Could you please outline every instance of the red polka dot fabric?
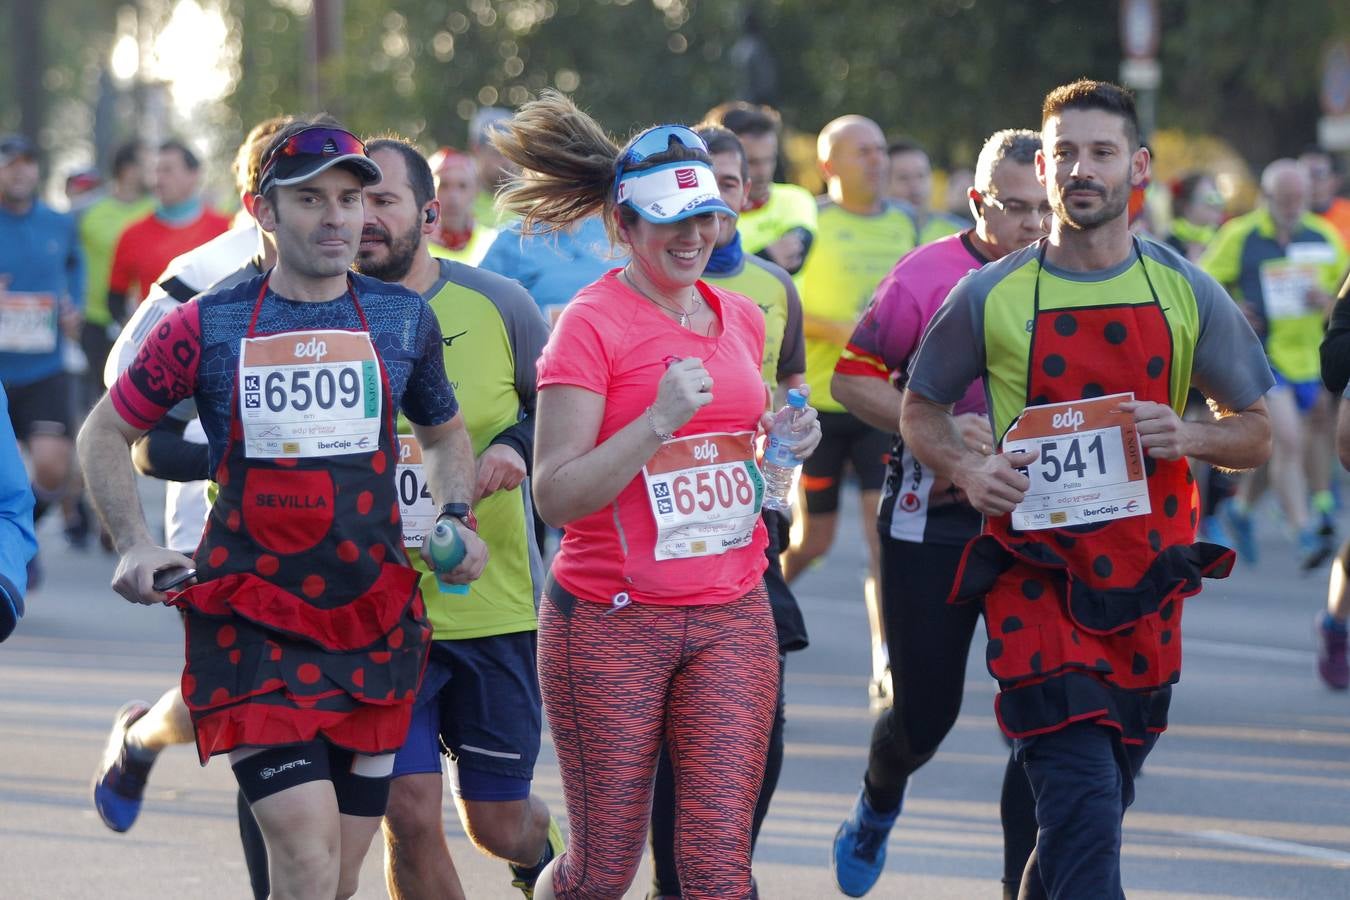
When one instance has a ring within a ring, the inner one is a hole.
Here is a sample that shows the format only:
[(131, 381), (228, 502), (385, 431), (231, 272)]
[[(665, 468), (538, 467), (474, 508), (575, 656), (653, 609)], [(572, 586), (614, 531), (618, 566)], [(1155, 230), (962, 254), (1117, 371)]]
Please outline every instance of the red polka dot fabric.
[[(953, 601), (983, 598), (988, 635), (987, 666), (1004, 689), (997, 705), (1001, 724), (1009, 736), (1026, 736), (1090, 717), (1119, 729), (1131, 742), (1166, 726), (1166, 688), (1181, 676), (1180, 624), (1183, 599), (1199, 591), (1202, 577), (1224, 577), (1233, 563), (1225, 549), (1195, 543), (1196, 488), (1185, 461), (1148, 460), (1145, 467), (1152, 513), (1088, 526), (1023, 532), (1013, 528), (1009, 516), (988, 519), (984, 533), (968, 545), (953, 593)], [(1119, 305), (1041, 311), (1034, 321), (1026, 404), (1039, 405), (1132, 391), (1137, 399), (1170, 404), (1170, 328), (1157, 302), (1123, 302)]]

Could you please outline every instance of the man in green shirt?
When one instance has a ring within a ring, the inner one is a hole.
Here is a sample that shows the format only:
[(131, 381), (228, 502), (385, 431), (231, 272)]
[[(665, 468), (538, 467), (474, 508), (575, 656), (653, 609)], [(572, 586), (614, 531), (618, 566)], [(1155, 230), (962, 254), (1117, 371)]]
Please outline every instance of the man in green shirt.
[[(1264, 343), (1277, 383), (1267, 396), (1275, 443), (1268, 472), (1286, 520), (1296, 536), (1305, 570), (1319, 566), (1334, 550), (1333, 500), (1329, 488), (1334, 425), (1331, 395), (1321, 386), (1319, 349), (1334, 296), (1350, 262), (1334, 226), (1309, 210), (1311, 184), (1307, 172), (1295, 159), (1279, 159), (1266, 166), (1261, 179), (1263, 206), (1222, 226), (1199, 261), (1200, 267), (1231, 291)], [(1261, 479), (1247, 477), (1234, 501), (1223, 506), (1240, 555), (1254, 563), (1257, 552), (1250, 511), (1266, 486)], [(1321, 521), (1310, 522), (1309, 505)]]
[(872, 638), (873, 664), (872, 697), (880, 701), (889, 695), (884, 635), (876, 593), (879, 549), (874, 517), (884, 479), (892, 435), (855, 418), (831, 395), (830, 384), (836, 364), (874, 290), (899, 259), (919, 242), (917, 228), (908, 211), (885, 198), (889, 168), (884, 135), (875, 121), (852, 114), (830, 122), (818, 136), (818, 161), (828, 184), (828, 195), (819, 199), (818, 228), (813, 247), (796, 279), (801, 289), (806, 350), (806, 381), (811, 389), (811, 403), (819, 410), (824, 439), (803, 468), (801, 484), (805, 498), (800, 537), (784, 558), (785, 575), (790, 582), (830, 549), (835, 535), (841, 483), (846, 467), (852, 467), (861, 488), (861, 519), (870, 561), (865, 593)]
[(771, 107), (733, 101), (714, 108), (705, 115), (705, 123), (729, 129), (741, 140), (749, 170), (749, 199), (737, 222), (737, 228), (745, 251), (765, 258), (791, 273), (799, 272), (810, 246), (816, 227), (816, 203), (809, 191), (795, 184), (774, 183), (774, 177), (779, 159), (781, 120), (778, 112)]
[(383, 172), (383, 179), (366, 190), (366, 217), (356, 268), (363, 273), (419, 291), (434, 310), (442, 327), (446, 373), (460, 398), (477, 461), (478, 477), (473, 510), (440, 510), (476, 525), (492, 556), (481, 583), (464, 590), (440, 585), (416, 549), (439, 513), (424, 491), (419, 449), (410, 434), (401, 436), (397, 478), (405, 541), (414, 564), (423, 574), (421, 586), (434, 641), (406, 743), (396, 758), (385, 824), (388, 887), (392, 897), (463, 896), (441, 827), (441, 747), (452, 756), (451, 782), (465, 829), (481, 850), (510, 862), (514, 885), (530, 897), (537, 874), (563, 845), (546, 805), (529, 791), (541, 734), (541, 704), (535, 666), (536, 610), (543, 569), (533, 537), (531, 508), (525, 482), (532, 455), (536, 360), (547, 339), (547, 326), (533, 301), (518, 284), (489, 272), (430, 255), (428, 244), (440, 214), (430, 167), (415, 147), (397, 140), (374, 140), (366, 148)]
[(89, 363), (87, 373), (91, 397), (96, 399), (103, 391), (102, 376), (105, 362), (126, 311), (117, 311), (116, 315), (108, 308), (108, 288), (113, 252), (122, 233), (128, 225), (148, 215), (155, 205), (145, 186), (144, 146), (136, 141), (119, 146), (113, 157), (111, 187), (108, 194), (88, 206), (80, 215), (78, 231), (86, 268), (86, 304), (81, 344)]

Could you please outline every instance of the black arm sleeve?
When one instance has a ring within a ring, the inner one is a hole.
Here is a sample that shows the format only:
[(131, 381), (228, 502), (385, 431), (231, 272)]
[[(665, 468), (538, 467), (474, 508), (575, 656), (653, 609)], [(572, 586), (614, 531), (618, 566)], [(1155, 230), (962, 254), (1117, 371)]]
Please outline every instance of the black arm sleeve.
[(534, 435), (534, 413), (532, 409), (517, 423), (503, 430), (490, 441), (490, 445), (503, 444), (515, 449), (525, 462), (527, 474), (532, 474)]
[(1321, 374), (1323, 382), (1327, 389), (1338, 395), (1343, 393), (1350, 378), (1350, 279), (1348, 277), (1339, 294), (1331, 315), (1329, 328), (1320, 346)]
[(184, 422), (165, 417), (132, 445), (132, 463), (140, 474), (164, 480), (184, 482), (209, 479), (208, 446), (183, 439)]

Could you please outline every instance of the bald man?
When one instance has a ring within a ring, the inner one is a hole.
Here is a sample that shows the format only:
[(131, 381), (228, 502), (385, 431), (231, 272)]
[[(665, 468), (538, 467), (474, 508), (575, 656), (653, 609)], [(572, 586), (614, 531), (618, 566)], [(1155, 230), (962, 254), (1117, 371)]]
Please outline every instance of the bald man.
[(1258, 557), (1250, 512), (1268, 482), (1274, 487), (1286, 520), (1296, 535), (1304, 569), (1316, 568), (1333, 553), (1334, 543), (1330, 473), (1334, 441), (1331, 396), (1321, 387), (1319, 349), (1327, 313), (1350, 260), (1334, 226), (1310, 211), (1311, 183), (1307, 169), (1295, 159), (1279, 159), (1268, 165), (1261, 176), (1262, 207), (1223, 225), (1199, 263), (1238, 300), (1264, 343), (1277, 383), (1267, 396), (1275, 448), (1268, 467), (1269, 478), (1247, 477), (1236, 499), (1223, 507), (1238, 553), (1251, 563)]
[(917, 244), (918, 229), (908, 211), (886, 199), (889, 171), (886, 140), (879, 125), (864, 116), (846, 115), (827, 124), (818, 137), (818, 164), (828, 186), (828, 194), (818, 199), (818, 229), (812, 248), (797, 278), (803, 303), (806, 346), (806, 380), (811, 388), (811, 401), (819, 410), (825, 439), (804, 466), (801, 482), (804, 501), (796, 524), (793, 545), (784, 557), (784, 574), (790, 582), (830, 549), (836, 532), (841, 482), (847, 470), (855, 472), (862, 494), (860, 523), (869, 549), (870, 564), (864, 590), (872, 635), (873, 665), (872, 698), (883, 706), (890, 695), (884, 637), (876, 595), (879, 548), (873, 519), (884, 480), (886, 459), (897, 423), (888, 431), (873, 427), (849, 413), (830, 392), (830, 381), (836, 364), (874, 290), (898, 260)]

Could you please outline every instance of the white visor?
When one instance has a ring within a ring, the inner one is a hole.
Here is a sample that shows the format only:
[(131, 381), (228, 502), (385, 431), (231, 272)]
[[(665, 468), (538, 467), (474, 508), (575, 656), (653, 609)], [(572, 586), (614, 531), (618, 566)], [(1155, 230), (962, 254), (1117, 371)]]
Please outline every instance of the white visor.
[(656, 168), (625, 174), (618, 187), (616, 203), (629, 205), (645, 219), (655, 223), (668, 223), (707, 213), (718, 213), (734, 217), (738, 216), (721, 198), (713, 171), (705, 164), (695, 159), (662, 165)]

